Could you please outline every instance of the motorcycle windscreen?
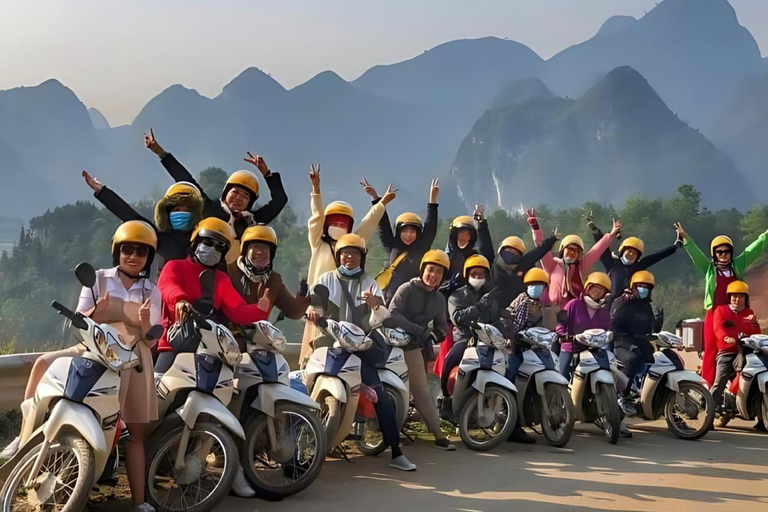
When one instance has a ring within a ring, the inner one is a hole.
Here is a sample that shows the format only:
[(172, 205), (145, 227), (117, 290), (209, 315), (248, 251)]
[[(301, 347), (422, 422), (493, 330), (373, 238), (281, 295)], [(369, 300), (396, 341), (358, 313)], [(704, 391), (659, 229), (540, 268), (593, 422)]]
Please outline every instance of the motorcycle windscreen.
[(323, 373), (335, 376), (339, 374), (346, 363), (350, 356), (350, 353), (340, 348), (329, 348), (327, 352), (324, 371)]
[(494, 362), (494, 358), (496, 350), (492, 347), (488, 345), (480, 345), (476, 347), (476, 349), (481, 370), (493, 370)]
[(270, 351), (262, 350), (251, 351), (250, 355), (253, 363), (254, 363), (262, 377), (264, 383), (274, 383), (279, 381), (279, 374), (276, 362), (276, 355)]
[(70, 364), (66, 385), (64, 391), (64, 398), (75, 402), (82, 403), (108, 368), (102, 364), (87, 358), (73, 358)]

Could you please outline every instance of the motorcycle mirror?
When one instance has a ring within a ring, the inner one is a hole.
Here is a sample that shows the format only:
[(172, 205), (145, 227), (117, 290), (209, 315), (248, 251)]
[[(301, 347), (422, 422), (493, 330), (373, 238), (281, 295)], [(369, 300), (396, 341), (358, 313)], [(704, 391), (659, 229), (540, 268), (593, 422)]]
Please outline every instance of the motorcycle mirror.
[(163, 335), (164, 329), (161, 325), (153, 325), (148, 331), (145, 335), (145, 339), (151, 341), (158, 340)]
[(96, 273), (94, 269), (90, 264), (86, 262), (82, 262), (76, 266), (75, 270), (75, 274), (79, 281), (84, 287), (91, 288), (95, 286), (97, 278)]
[(311, 296), (310, 303), (313, 306), (321, 307), (324, 311), (328, 309), (328, 305), (330, 294), (329, 290), (325, 285), (319, 284), (314, 287), (313, 292)]

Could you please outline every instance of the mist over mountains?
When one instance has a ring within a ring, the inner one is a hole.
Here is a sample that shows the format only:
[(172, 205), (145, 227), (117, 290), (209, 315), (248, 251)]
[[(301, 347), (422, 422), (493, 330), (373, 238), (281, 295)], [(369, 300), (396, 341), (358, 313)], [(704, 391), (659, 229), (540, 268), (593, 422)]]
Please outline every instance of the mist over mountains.
[(445, 177), (442, 203), (458, 211), (479, 200), (509, 210), (525, 204), (555, 203), (566, 206), (590, 199), (618, 204), (629, 195), (671, 195), (678, 184), (691, 183), (702, 191), (706, 205), (747, 207), (759, 199), (746, 191), (768, 186), (764, 141), (768, 135), (768, 67), (751, 35), (738, 21), (728, 0), (665, 0), (643, 18), (615, 17), (608, 19), (595, 36), (545, 61), (523, 44), (496, 38), (450, 41), (403, 62), (372, 68), (350, 83), (328, 70), (290, 91), (254, 66), (237, 75), (214, 99), (175, 84), (149, 101), (130, 125), (111, 128), (99, 111), (82, 105), (75, 93), (54, 79), (36, 86), (0, 91), (0, 215), (28, 218), (54, 206), (91, 196), (78, 174), (84, 168), (132, 201), (171, 184), (157, 158), (143, 148), (142, 133), (152, 127), (160, 143), (195, 173), (213, 164), (230, 172), (244, 167), (245, 151), (258, 152), (282, 175), (294, 210), (307, 213), (309, 185), (306, 175), (310, 162), (320, 162), (326, 200), (343, 198), (363, 210), (368, 202), (356, 182), (364, 175), (383, 191), (389, 181), (400, 185), (400, 196), (394, 208), (423, 210), (431, 177)]

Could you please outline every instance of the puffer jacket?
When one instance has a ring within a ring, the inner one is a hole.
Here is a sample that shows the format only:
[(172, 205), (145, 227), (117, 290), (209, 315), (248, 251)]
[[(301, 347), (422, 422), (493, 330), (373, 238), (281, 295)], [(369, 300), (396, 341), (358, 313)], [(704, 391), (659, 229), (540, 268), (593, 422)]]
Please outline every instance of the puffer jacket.
[(492, 239), (489, 230), (487, 219), (477, 223), (476, 233), (464, 249), (460, 249), (457, 242), (458, 230), (452, 230), (450, 234), (448, 243), (445, 251), (448, 255), (450, 259), (450, 269), (440, 290), (448, 297), (454, 292), (467, 284), (463, 276), (463, 269), (466, 259), (475, 254), (480, 254), (484, 256), (492, 263), (495, 255)]
[(499, 307), (497, 296), (499, 288), (493, 288), (491, 284), (487, 283), (477, 292), (471, 285), (466, 285), (453, 292), (448, 301), (448, 310), (450, 319), (454, 327), (453, 331), (454, 343), (467, 342), (473, 338), (472, 326), (477, 323), (492, 324), (503, 332), (507, 331), (501, 319), (511, 316), (507, 311)]
[(633, 345), (638, 346), (644, 346), (648, 344), (648, 335), (661, 330), (663, 322), (663, 315), (654, 313), (651, 298), (645, 299), (637, 298), (633, 293), (628, 291), (615, 299), (611, 306), (611, 329), (614, 333), (614, 347), (631, 350)]
[(526, 273), (535, 266), (546, 254), (550, 253), (558, 238), (552, 235), (540, 245), (522, 255), (518, 263), (514, 265), (506, 265), (498, 254), (492, 264), (492, 281), (500, 290), (498, 297), (499, 305), (503, 308), (509, 307), (511, 303), (525, 291), (525, 286), (523, 280)]
[(446, 305), (445, 297), (437, 290), (429, 291), (420, 278), (414, 278), (398, 288), (389, 305), (390, 317), (383, 322), (386, 327), (401, 328), (411, 336), (411, 342), (404, 348), (408, 350), (421, 348), (431, 331), (437, 340), (442, 340), (447, 333), (448, 327), (445, 315)]

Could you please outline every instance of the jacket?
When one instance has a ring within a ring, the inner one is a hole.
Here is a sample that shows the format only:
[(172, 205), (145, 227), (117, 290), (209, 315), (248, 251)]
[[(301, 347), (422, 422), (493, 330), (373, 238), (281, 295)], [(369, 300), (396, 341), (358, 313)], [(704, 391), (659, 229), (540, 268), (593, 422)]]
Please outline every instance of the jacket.
[(459, 249), (457, 239), (458, 231), (451, 230), (447, 246), (445, 251), (450, 259), (450, 269), (440, 289), (448, 298), (454, 292), (467, 284), (463, 276), (463, 269), (465, 261), (468, 257), (476, 254), (480, 254), (486, 257), (490, 263), (493, 263), (495, 252), (487, 221), (487, 219), (477, 223), (477, 234), (464, 249)]
[[(583, 283), (587, 274), (610, 244), (615, 237), (610, 234), (606, 234), (601, 239), (582, 255), (581, 259), (572, 265), (566, 265), (562, 259), (554, 256), (550, 253), (545, 254), (542, 260), (543, 267), (550, 274), (549, 298), (552, 303), (562, 308), (570, 301), (580, 296), (583, 291)], [(532, 228), (534, 242), (538, 246), (543, 245), (544, 237), (542, 231), (537, 228)], [(566, 273), (570, 284), (570, 292), (564, 292)]]
[[(610, 312), (609, 308), (605, 307), (600, 309), (594, 310), (594, 314), (591, 318), (587, 306), (583, 296), (577, 299), (574, 299), (568, 302), (563, 309), (567, 315), (558, 322), (556, 330), (558, 334), (569, 337), (580, 334), (589, 329), (600, 329), (609, 330), (611, 325)], [(561, 350), (574, 353), (581, 352), (587, 348), (582, 345), (574, 342), (567, 338), (566, 341), (561, 342)]]
[(283, 282), (280, 274), (273, 270), (265, 283), (255, 282), (248, 278), (238, 265), (239, 260), (229, 264), (227, 270), (234, 288), (245, 300), (249, 304), (257, 304), (265, 289), (269, 290), (268, 298), (272, 307), (277, 307), (288, 318), (297, 320), (303, 318), (309, 304), (309, 299), (295, 296), (288, 289)]
[(389, 286), (384, 292), (388, 304), (391, 300), (400, 286), (414, 278), (419, 277), (421, 259), (426, 252), (431, 249), (437, 232), (438, 224), (438, 205), (430, 202), (427, 206), (427, 212), (422, 231), (417, 238), (410, 246), (406, 246), (399, 238), (391, 225), (386, 209), (379, 222), (378, 230), (382, 246), (390, 253), (388, 262), (390, 265), (405, 251), (407, 256), (395, 267)]
[[(695, 265), (705, 277), (705, 293), (704, 306), (707, 310), (711, 309), (714, 303), (714, 299), (716, 283), (716, 267), (712, 258), (705, 255), (690, 237), (686, 237), (683, 244), (686, 251)], [(768, 233), (763, 233), (739, 255), (733, 258), (732, 263), (732, 269), (735, 274), (737, 279), (742, 280), (746, 271), (765, 251), (768, 246)]]
[(631, 350), (633, 346), (645, 345), (649, 343), (647, 336), (662, 329), (663, 317), (654, 313), (651, 300), (637, 298), (631, 292), (622, 294), (613, 301), (611, 309), (611, 329), (614, 333), (614, 344), (616, 348)]
[(499, 307), (496, 295), (499, 291), (487, 283), (478, 292), (471, 285), (466, 285), (453, 292), (448, 301), (448, 307), (449, 317), (453, 325), (454, 343), (469, 342), (474, 337), (472, 326), (477, 323), (491, 324), (505, 332), (506, 329), (502, 322), (502, 314), (509, 316), (506, 311)]
[(718, 351), (733, 353), (738, 353), (738, 344), (728, 344), (723, 340), (727, 337), (731, 337), (738, 340), (741, 335), (748, 336), (761, 333), (759, 325), (755, 322), (747, 321), (746, 318), (755, 313), (748, 307), (736, 314), (729, 305), (722, 305), (715, 308), (714, 319), (714, 327)]
[[(167, 340), (168, 328), (176, 322), (175, 307), (178, 302), (183, 300), (193, 304), (202, 297), (199, 275), (208, 269), (195, 261), (192, 257), (182, 260), (175, 260), (168, 262), (159, 277), (158, 284), (162, 299), (162, 324), (165, 329), (163, 336), (158, 345), (158, 351), (173, 351)], [(228, 275), (220, 270), (215, 270), (215, 278), (213, 304), (215, 310), (223, 313), (228, 320), (236, 324), (247, 324), (268, 319), (268, 313), (258, 308), (257, 304), (248, 305), (243, 298), (234, 288)]]
[(499, 305), (503, 308), (509, 307), (513, 301), (523, 293), (524, 293), (526, 288), (523, 282), (525, 274), (537, 264), (546, 254), (550, 253), (558, 238), (554, 236), (548, 238), (540, 245), (522, 255), (519, 261), (516, 265), (510, 266), (506, 265), (498, 254), (493, 262), (492, 269), (492, 281), (500, 290), (498, 297)]
[[(373, 279), (364, 273), (356, 278), (350, 278), (342, 275), (335, 270), (321, 275), (312, 291), (313, 295), (317, 295), (318, 288), (322, 286), (328, 290), (328, 304), (312, 304), (314, 308), (324, 316), (337, 321), (345, 321), (353, 323), (368, 333), (374, 328), (379, 327), (390, 316), (388, 310), (383, 305), (375, 309), (371, 309), (361, 298), (362, 291), (372, 290), (373, 294), (383, 300), (383, 295)], [(348, 302), (345, 288), (352, 299), (352, 303)], [(316, 339), (323, 336), (318, 329)]]
[(411, 341), (405, 350), (421, 348), (431, 332), (433, 332), (437, 340), (442, 340), (448, 333), (448, 324), (445, 316), (446, 302), (444, 295), (436, 289), (430, 292), (419, 278), (414, 278), (398, 288), (389, 305), (390, 317), (384, 323), (385, 327), (401, 328), (411, 336)]
[(204, 200), (203, 217), (215, 217), (230, 223), (235, 231), (238, 240), (249, 226), (259, 224), (268, 224), (272, 222), (287, 204), (288, 200), (279, 173), (273, 172), (264, 177), (271, 196), (270, 201), (256, 210), (242, 217), (233, 217), (221, 200), (219, 196), (210, 197), (200, 186), (186, 168), (170, 153), (166, 153), (161, 158), (162, 165), (176, 182), (184, 181), (194, 184), (200, 191)]

